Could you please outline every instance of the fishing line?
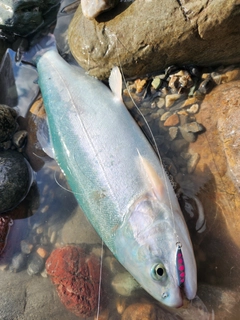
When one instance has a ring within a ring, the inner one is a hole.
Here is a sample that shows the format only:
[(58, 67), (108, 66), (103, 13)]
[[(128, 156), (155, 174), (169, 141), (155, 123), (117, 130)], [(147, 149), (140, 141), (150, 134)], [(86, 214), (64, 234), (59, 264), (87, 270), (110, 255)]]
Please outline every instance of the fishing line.
[(110, 41), (114, 36), (115, 42), (114, 40), (112, 41), (113, 45), (115, 44), (117, 55), (118, 62), (120, 70), (122, 75), (123, 81), (128, 92), (130, 98), (133, 104), (139, 113), (147, 127), (149, 131), (151, 139), (153, 140), (153, 143), (156, 150), (157, 155), (159, 159), (159, 161), (163, 169), (163, 173), (164, 181), (166, 186), (168, 199), (169, 201), (172, 218), (174, 229), (174, 233), (176, 237), (176, 245), (178, 246), (179, 242), (178, 239), (178, 235), (176, 231), (176, 227), (175, 222), (173, 209), (170, 197), (170, 194), (167, 182), (168, 180), (167, 174), (164, 168), (163, 162), (161, 157), (160, 154), (159, 149), (157, 145), (156, 140), (150, 127), (146, 119), (134, 100), (128, 87), (126, 79), (124, 75), (120, 60), (119, 54), (119, 50), (117, 44), (118, 40), (121, 43), (124, 48), (126, 48), (125, 47), (115, 34), (111, 33), (106, 27), (105, 30), (106, 32), (107, 30)]
[[(97, 314), (97, 318), (96, 320), (100, 319), (99, 318), (100, 311), (101, 295), (101, 291), (102, 277), (102, 273), (103, 257), (103, 241), (102, 239), (101, 246), (101, 254), (100, 267), (99, 278), (99, 282), (98, 299), (98, 303)], [(101, 208), (100, 210), (100, 215), (101, 213)]]

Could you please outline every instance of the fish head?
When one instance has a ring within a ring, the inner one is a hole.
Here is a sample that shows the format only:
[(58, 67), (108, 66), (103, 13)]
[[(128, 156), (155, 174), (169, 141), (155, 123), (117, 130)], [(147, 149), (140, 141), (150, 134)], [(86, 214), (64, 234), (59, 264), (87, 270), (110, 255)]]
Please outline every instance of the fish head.
[[(180, 307), (183, 303), (182, 294), (183, 288), (188, 299), (193, 299), (196, 294), (196, 265), (191, 243), (183, 217), (179, 213), (175, 213), (176, 217), (173, 223), (170, 209), (165, 204), (161, 203), (155, 197), (145, 197), (136, 203), (131, 207), (130, 214), (125, 219), (122, 226), (117, 231), (115, 240), (116, 250), (116, 257), (148, 293), (163, 304), (172, 307)], [(185, 234), (181, 237), (182, 232)]]

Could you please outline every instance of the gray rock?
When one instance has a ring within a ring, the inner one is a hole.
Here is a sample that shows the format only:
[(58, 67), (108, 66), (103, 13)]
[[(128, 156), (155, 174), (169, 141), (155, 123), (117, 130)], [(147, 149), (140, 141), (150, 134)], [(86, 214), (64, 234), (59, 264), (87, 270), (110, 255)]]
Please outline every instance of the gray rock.
[(62, 241), (65, 244), (70, 244), (72, 243), (77, 244), (86, 243), (90, 244), (97, 243), (101, 244), (103, 242), (102, 241), (99, 237), (96, 232), (91, 226), (81, 209), (77, 207), (74, 213), (71, 217), (65, 224), (62, 229), (61, 235)]
[(41, 320), (45, 319), (72, 320), (77, 320), (78, 318), (67, 311), (61, 303), (53, 286), (49, 278), (37, 277), (38, 276), (30, 277), (26, 271), (16, 273), (12, 273), (5, 271), (7, 272), (1, 272), (0, 277), (0, 320)]
[(38, 255), (37, 253), (33, 253), (30, 259), (28, 266), (27, 271), (29, 275), (34, 275), (39, 273), (43, 270), (45, 262), (43, 258)]
[(239, 31), (240, 12), (238, 8), (238, 1), (234, 0), (227, 1), (223, 0), (213, 1), (204, 0), (186, 1), (174, 1), (162, 0), (160, 5), (158, 0), (146, 1), (137, 0), (133, 1), (122, 1), (113, 9), (100, 15), (97, 20), (90, 20), (83, 16), (80, 5), (69, 27), (69, 42), (72, 53), (81, 66), (91, 74), (102, 79), (107, 78), (112, 67), (121, 63), (124, 74), (128, 77), (145, 74), (156, 70), (160, 70), (171, 64), (192, 64), (205, 65), (232, 64), (240, 62), (240, 35)]
[(17, 205), (24, 199), (27, 194), (32, 183), (32, 171), (26, 159), (19, 153), (15, 151), (9, 150), (7, 151), (0, 151), (0, 195), (1, 193), (0, 202), (0, 213), (9, 210)]
[(189, 132), (198, 133), (203, 131), (204, 129), (204, 127), (199, 123), (195, 121), (192, 122), (188, 123), (187, 123), (182, 126), (183, 129)]

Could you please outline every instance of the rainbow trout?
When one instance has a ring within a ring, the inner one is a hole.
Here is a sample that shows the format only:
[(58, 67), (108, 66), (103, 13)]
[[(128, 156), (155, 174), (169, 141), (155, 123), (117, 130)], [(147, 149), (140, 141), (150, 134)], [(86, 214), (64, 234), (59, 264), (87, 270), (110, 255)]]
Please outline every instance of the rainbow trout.
[(61, 58), (56, 49), (53, 36), (48, 36), (25, 55), (26, 60), (33, 57), (36, 63), (39, 76), (39, 84), (42, 94), (47, 114), (50, 134), (56, 159), (65, 175), (78, 202), (89, 220), (102, 239), (118, 260), (132, 275), (146, 291), (163, 304), (174, 307), (182, 306), (182, 297), (181, 290), (184, 289), (187, 299), (194, 299), (197, 287), (196, 272), (196, 265), (189, 233), (175, 194), (162, 165), (148, 141), (125, 107), (121, 99), (121, 76), (117, 68), (112, 74), (111, 83), (114, 88), (115, 95), (108, 87), (79, 68), (73, 67)]

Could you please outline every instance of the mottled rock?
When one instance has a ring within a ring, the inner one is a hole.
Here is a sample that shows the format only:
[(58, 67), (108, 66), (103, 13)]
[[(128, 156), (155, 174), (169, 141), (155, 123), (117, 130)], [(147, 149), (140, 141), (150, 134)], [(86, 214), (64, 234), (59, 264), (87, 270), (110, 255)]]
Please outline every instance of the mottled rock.
[(124, 74), (129, 77), (146, 74), (173, 64), (184, 64), (188, 63), (202, 65), (231, 64), (240, 62), (240, 56), (239, 13), (237, 0), (226, 0), (210, 1), (206, 0), (184, 1), (173, 1), (163, 0), (159, 6), (159, 0), (146, 1), (137, 0), (133, 1), (121, 1), (114, 9), (102, 14), (95, 20), (90, 20), (83, 16), (80, 5), (71, 23), (69, 30), (69, 42), (72, 53), (81, 66), (91, 74), (102, 79), (108, 77), (113, 66), (121, 64)]
[(8, 150), (10, 151), (0, 151), (0, 191), (1, 195), (0, 200), (0, 213), (9, 210), (17, 205), (24, 199), (28, 192), (32, 182), (32, 171), (26, 159), (18, 152)]
[(16, 118), (17, 114), (15, 110), (5, 105), (0, 105), (0, 142), (3, 142), (7, 140), (11, 139), (17, 127)]
[(48, 274), (51, 278), (52, 282), (56, 285), (58, 294), (65, 307), (76, 315), (81, 316), (88, 317), (94, 314), (98, 306), (98, 300), (100, 280), (100, 260), (93, 254), (88, 255), (82, 248), (75, 246), (66, 246), (53, 251), (46, 262), (46, 269)]

